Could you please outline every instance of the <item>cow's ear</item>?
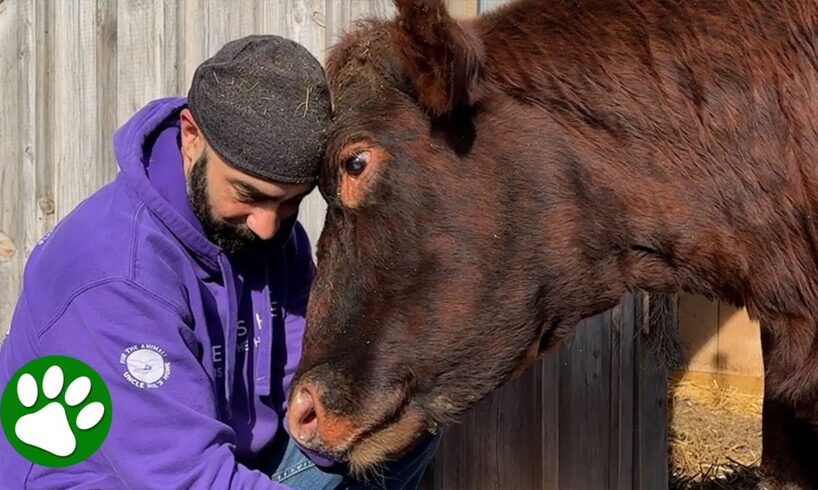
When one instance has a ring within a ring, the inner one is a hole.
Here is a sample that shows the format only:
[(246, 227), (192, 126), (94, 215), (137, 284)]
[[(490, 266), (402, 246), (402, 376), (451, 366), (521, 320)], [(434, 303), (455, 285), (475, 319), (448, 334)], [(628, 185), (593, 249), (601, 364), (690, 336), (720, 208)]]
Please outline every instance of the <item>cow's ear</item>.
[(396, 47), (403, 64), (403, 69), (414, 87), (419, 102), (435, 116), (440, 116), (451, 112), (455, 107), (473, 104), (483, 57), (483, 47), (478, 37), (451, 17), (445, 7), (443, 0), (395, 0), (397, 12), (393, 33)]

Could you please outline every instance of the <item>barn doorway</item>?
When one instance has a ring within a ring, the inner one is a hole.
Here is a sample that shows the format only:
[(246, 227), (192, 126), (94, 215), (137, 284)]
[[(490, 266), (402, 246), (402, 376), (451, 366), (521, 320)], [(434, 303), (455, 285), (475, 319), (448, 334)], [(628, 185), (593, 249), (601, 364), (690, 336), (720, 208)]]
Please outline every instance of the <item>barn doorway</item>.
[(758, 324), (750, 319), (744, 309), (693, 295), (678, 295), (678, 329), (687, 354), (688, 365), (686, 369), (670, 372), (668, 376), (668, 447), (670, 488), (676, 490), (694, 490), (715, 488), (754, 489), (759, 481), (758, 467), (761, 455), (761, 410), (763, 398), (763, 368)]

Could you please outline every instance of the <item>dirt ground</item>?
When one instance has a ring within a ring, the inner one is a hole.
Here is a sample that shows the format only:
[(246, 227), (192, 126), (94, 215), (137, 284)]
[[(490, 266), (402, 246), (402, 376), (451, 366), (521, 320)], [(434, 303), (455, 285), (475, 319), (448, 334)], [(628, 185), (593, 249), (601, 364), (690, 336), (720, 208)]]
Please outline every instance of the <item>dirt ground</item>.
[(669, 433), (671, 480), (671, 490), (731, 489), (736, 490), (755, 489), (759, 482), (758, 465), (761, 453), (761, 397), (750, 395), (719, 386), (715, 382), (710, 386), (671, 382), (669, 401)]

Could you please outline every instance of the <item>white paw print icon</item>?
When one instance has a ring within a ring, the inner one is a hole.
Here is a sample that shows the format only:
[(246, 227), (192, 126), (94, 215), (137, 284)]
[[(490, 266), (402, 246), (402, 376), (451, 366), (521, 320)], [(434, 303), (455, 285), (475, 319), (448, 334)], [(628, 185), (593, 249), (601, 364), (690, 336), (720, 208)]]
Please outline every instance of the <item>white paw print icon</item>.
[[(73, 430), (66, 412), (65, 406), (75, 407), (85, 402), (91, 390), (91, 380), (85, 376), (76, 377), (65, 390), (64, 401), (57, 400), (64, 388), (64, 374), (59, 366), (54, 365), (47, 369), (42, 380), (42, 395), (50, 402), (35, 412), (20, 417), (14, 426), (15, 434), (20, 441), (48, 452), (56, 456), (64, 457), (72, 455), (77, 447), (77, 437)], [(77, 415), (73, 425), (78, 429), (84, 431), (92, 428), (99, 424), (105, 413), (105, 406), (99, 402), (91, 402), (84, 406)], [(34, 377), (27, 373), (20, 377), (17, 386), (17, 397), (22, 407), (33, 408), (37, 402), (40, 390)]]

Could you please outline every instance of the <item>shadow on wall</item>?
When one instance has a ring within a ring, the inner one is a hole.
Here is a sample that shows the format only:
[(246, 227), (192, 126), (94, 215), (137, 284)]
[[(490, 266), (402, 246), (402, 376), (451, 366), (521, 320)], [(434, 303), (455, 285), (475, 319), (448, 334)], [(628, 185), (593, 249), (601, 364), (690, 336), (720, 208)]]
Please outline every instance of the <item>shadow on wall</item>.
[(686, 350), (687, 366), (686, 371), (755, 378), (763, 378), (763, 365), (760, 340), (760, 330), (758, 322), (750, 319), (745, 309), (736, 307), (722, 302), (712, 301), (697, 295), (681, 294), (678, 298), (678, 325), (680, 337)]

